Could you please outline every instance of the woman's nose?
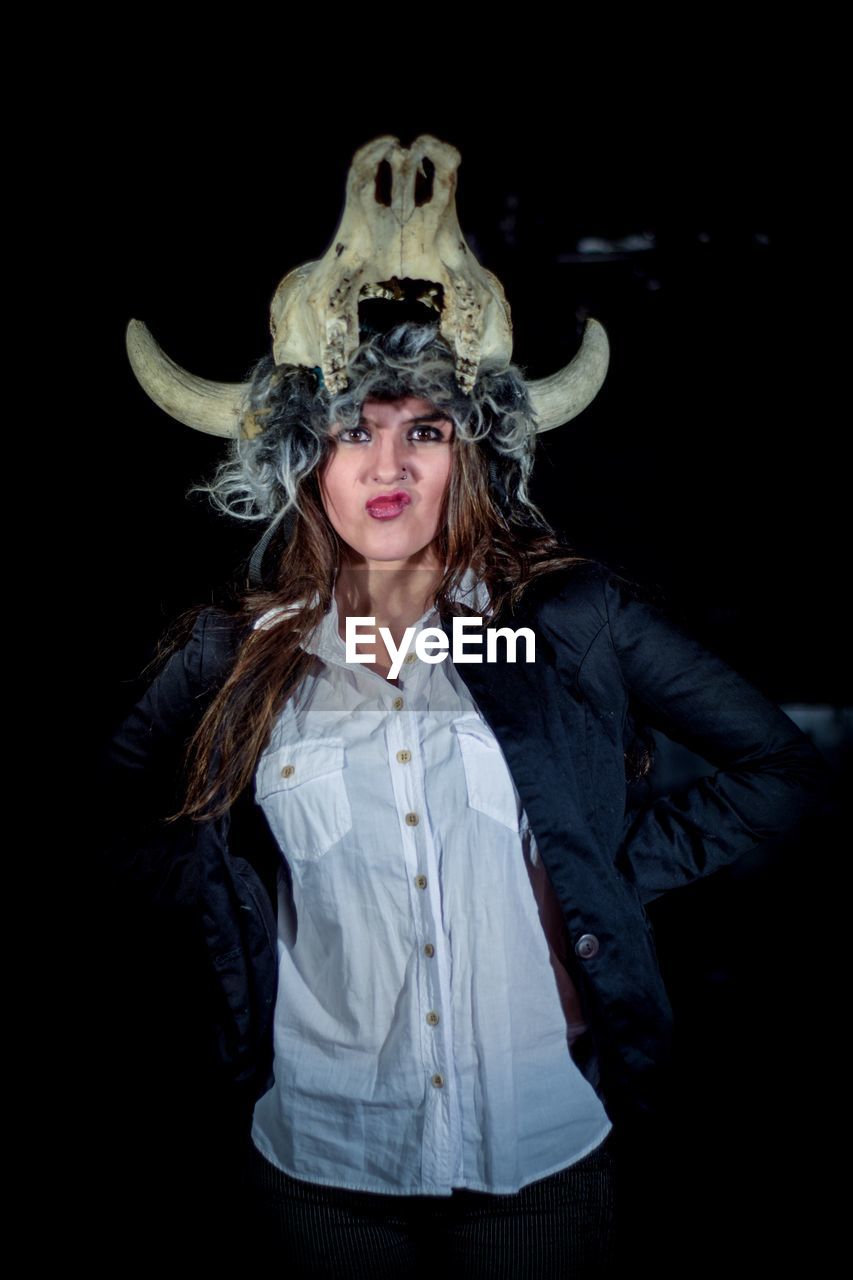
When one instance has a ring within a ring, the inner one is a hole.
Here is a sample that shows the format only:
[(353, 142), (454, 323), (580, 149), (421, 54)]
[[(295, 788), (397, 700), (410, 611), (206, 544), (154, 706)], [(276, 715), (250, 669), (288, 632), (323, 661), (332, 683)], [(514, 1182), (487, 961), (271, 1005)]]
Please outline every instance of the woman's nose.
[(371, 467), (374, 480), (379, 483), (390, 483), (399, 478), (402, 472), (406, 469), (405, 454), (405, 444), (394, 437), (392, 433), (379, 432), (377, 437), (376, 450), (371, 461)]

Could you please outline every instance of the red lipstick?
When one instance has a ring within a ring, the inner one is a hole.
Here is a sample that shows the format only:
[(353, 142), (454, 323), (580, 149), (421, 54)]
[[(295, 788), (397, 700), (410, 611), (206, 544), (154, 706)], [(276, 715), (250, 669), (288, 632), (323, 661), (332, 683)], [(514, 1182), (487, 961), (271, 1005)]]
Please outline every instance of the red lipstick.
[(411, 502), (410, 495), (404, 491), (395, 491), (390, 493), (377, 495), (366, 503), (366, 510), (374, 519), (391, 519), (397, 517)]

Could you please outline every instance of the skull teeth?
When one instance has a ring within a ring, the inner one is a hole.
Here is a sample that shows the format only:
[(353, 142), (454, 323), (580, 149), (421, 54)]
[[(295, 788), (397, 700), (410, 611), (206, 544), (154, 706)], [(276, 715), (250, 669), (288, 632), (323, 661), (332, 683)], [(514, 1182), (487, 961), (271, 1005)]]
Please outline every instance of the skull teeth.
[(360, 290), (359, 296), (363, 299), (370, 298), (378, 298), (386, 300), (395, 301), (399, 299), (399, 294), (388, 288), (387, 286), (376, 283), (366, 283)]
[(426, 306), (438, 312), (441, 312), (440, 293), (438, 287), (432, 286), (419, 294), (416, 300)]

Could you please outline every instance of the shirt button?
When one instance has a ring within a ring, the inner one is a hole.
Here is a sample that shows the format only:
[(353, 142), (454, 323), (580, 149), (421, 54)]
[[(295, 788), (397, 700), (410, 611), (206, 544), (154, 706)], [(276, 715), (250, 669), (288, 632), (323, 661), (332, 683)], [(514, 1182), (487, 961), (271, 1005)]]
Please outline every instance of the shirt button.
[(289, 764), (284, 766), (281, 770), (281, 776), (284, 778), (289, 778), (294, 774), (295, 770), (295, 766)]
[(393, 701), (392, 705), (395, 710), (401, 710), (404, 705), (404, 701), (402, 697), (398, 696)]
[(414, 826), (418, 824), (419, 818), (417, 814), (413, 812), (406, 813), (405, 820), (408, 826)]
[(434, 956), (435, 952), (435, 948), (432, 943), (426, 943), (423, 949), (426, 956), (430, 958)]
[(407, 763), (411, 761), (412, 755), (410, 751), (405, 749), (402, 749), (396, 753), (396, 758), (399, 763)]
[(432, 1076), (431, 1081), (434, 1087), (439, 1088), (443, 1087), (444, 1083), (444, 1078), (441, 1074), (437, 1073)]
[(434, 1026), (439, 1023), (439, 1014), (434, 1011), (430, 1011), (426, 1016), (426, 1021), (429, 1025)]
[(427, 885), (427, 879), (425, 875), (419, 875), (415, 877), (415, 882), (416, 886), (420, 889), (425, 889)]
[(599, 949), (599, 941), (595, 935), (587, 933), (581, 936), (575, 945), (575, 951), (577, 955), (585, 959), (590, 958), (596, 955)]
[(404, 660), (405, 664), (410, 664), (416, 661), (417, 657), (416, 653), (408, 653)]

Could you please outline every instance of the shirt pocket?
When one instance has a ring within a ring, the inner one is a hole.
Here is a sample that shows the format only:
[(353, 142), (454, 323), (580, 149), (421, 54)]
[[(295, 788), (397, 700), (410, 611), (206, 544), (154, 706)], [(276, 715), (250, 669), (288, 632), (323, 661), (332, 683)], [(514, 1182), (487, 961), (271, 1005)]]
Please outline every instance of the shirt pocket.
[(296, 740), (273, 749), (263, 755), (256, 773), (256, 797), (285, 856), (305, 860), (318, 860), (352, 828), (352, 813), (343, 775), (345, 756), (343, 739), (325, 738), (318, 740)]
[(490, 728), (478, 717), (469, 715), (453, 721), (452, 726), (457, 738), (463, 762), (469, 805), (514, 831), (519, 832), (519, 804), (513, 779), (496, 738)]

